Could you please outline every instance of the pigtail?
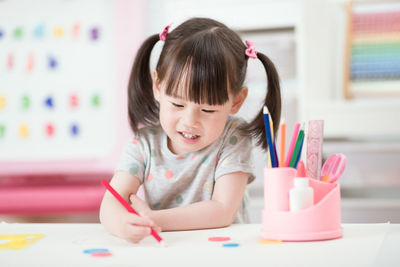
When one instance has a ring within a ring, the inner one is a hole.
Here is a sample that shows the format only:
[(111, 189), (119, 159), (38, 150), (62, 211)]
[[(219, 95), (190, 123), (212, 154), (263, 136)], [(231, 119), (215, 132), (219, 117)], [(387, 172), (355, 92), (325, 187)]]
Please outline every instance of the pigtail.
[(154, 34), (145, 40), (138, 51), (134, 62), (130, 76), (128, 87), (128, 111), (131, 128), (135, 133), (138, 129), (140, 124), (148, 125), (156, 123), (158, 120), (158, 115), (159, 111), (158, 104), (154, 98), (152, 87), (152, 80), (150, 66), (150, 56), (153, 48), (159, 40), (159, 34)]
[[(265, 55), (259, 52), (258, 51), (257, 57), (262, 63), (264, 67), (266, 72), (268, 85), (267, 86), (267, 93), (264, 102), (265, 106), (266, 104), (273, 122), (274, 130), (274, 136), (276, 136), (278, 128), (279, 128), (281, 112), (281, 98), (279, 76), (277, 71), (274, 65), (270, 59)], [(263, 106), (260, 111), (256, 116), (250, 123), (248, 129), (249, 133), (257, 139), (256, 144), (261, 145), (263, 149), (268, 150), (268, 145), (266, 139), (265, 129), (263, 117)]]

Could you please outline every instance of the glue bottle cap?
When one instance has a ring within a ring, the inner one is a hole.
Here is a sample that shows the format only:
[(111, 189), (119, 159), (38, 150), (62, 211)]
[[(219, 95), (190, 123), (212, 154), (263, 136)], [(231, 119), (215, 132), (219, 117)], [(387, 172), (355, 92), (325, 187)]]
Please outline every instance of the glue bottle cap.
[(308, 187), (309, 183), (309, 182), (308, 178), (300, 178), (298, 177), (294, 179), (294, 186), (297, 187)]

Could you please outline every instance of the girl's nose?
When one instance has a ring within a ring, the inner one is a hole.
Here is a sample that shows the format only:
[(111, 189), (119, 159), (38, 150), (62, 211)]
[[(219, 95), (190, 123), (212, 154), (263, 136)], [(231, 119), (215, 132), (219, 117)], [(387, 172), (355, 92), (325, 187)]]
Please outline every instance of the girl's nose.
[(185, 127), (189, 129), (190, 128), (195, 128), (197, 125), (199, 117), (197, 110), (190, 108), (188, 108), (185, 113), (183, 117), (184, 124), (184, 128)]

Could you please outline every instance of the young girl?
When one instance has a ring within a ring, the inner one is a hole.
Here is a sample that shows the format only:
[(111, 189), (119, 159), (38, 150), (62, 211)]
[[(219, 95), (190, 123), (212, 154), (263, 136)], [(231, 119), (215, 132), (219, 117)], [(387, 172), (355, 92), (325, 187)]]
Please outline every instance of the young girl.
[[(264, 102), (268, 107), (277, 130), (280, 119), (281, 100), (278, 74), (272, 62), (264, 54), (257, 52), (251, 42), (246, 41), (247, 47), (238, 35), (223, 24), (213, 20), (204, 18), (195, 18), (186, 21), (169, 33), (168, 25), (161, 34), (152, 35), (143, 43), (138, 52), (131, 73), (128, 91), (129, 97), (129, 118), (134, 134), (127, 144), (113, 178), (110, 183), (132, 206), (141, 216), (128, 213), (120, 203), (107, 191), (101, 204), (100, 219), (105, 228), (113, 234), (129, 241), (136, 243), (150, 234), (150, 226), (157, 231), (185, 230), (223, 227), (235, 222), (248, 222), (245, 193), (246, 185), (254, 180), (251, 158), (252, 137), (256, 139), (256, 143), (267, 149), (262, 111), (249, 123), (241, 119), (231, 116), (239, 111), (248, 94), (248, 88), (243, 86), (249, 57), (259, 59), (265, 68), (268, 82), (267, 93)], [(149, 64), (152, 49), (159, 40), (165, 41), (155, 70), (151, 74)], [(140, 184), (144, 189), (146, 202), (135, 196)]]

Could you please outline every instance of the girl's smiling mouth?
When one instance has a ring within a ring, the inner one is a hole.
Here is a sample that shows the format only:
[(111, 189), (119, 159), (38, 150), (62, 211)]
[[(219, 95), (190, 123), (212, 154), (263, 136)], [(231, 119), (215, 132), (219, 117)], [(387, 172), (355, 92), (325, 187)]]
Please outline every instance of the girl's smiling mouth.
[(188, 133), (184, 132), (180, 132), (178, 133), (186, 139), (195, 140), (199, 138), (201, 136), (199, 135), (195, 135)]

